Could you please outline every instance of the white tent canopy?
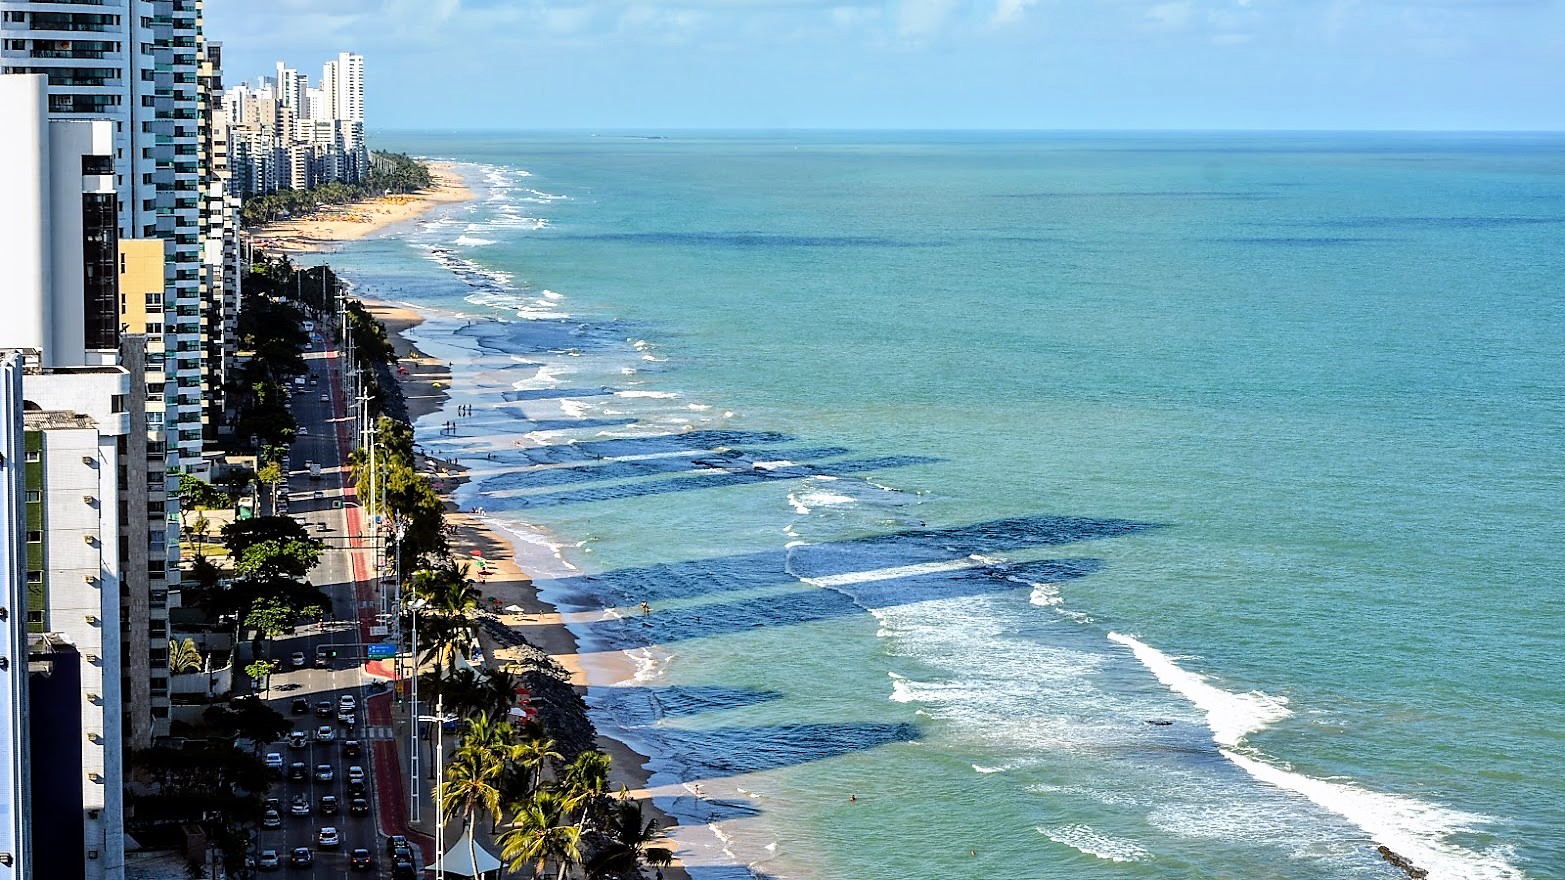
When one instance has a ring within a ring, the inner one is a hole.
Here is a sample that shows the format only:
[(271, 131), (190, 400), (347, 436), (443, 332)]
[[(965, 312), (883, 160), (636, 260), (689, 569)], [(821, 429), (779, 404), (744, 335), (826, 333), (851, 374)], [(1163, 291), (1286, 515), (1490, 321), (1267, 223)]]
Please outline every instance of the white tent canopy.
[[(426, 871), (439, 871), (465, 877), (478, 877), (501, 868), (500, 860), (480, 846), (474, 846), (470, 852), (470, 837), (471, 833), (470, 828), (455, 842), (442, 858), (438, 865), (433, 864), (426, 866)], [(476, 871), (473, 857), (476, 853)]]

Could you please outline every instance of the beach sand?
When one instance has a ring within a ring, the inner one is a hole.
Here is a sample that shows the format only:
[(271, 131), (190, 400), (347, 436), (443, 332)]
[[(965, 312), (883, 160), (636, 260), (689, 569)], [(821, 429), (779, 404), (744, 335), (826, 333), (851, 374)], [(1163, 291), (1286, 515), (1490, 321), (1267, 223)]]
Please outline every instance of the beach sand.
[[(460, 463), (420, 457), (417, 467), (436, 476), (437, 485), (447, 502), (447, 524), (452, 528), (451, 545), (456, 561), (476, 564), (482, 558), (486, 571), (481, 588), (486, 601), (492, 597), (496, 608), (519, 607), (522, 613), (500, 613), (500, 620), (565, 668), (579, 693), (586, 694), (587, 676), (575, 637), (565, 625), (567, 621), (555, 607), (540, 599), (532, 579), (516, 565), (512, 541), (477, 514), (459, 511), (450, 500), (453, 490), (467, 478)], [(402, 332), (420, 324), (423, 318), (413, 310), (383, 302), (365, 301), (365, 305), (385, 326), (403, 372), (397, 371), (412, 419), (441, 409), (451, 382), (449, 366), (420, 352)], [(657, 819), (659, 829), (667, 833), (676, 823), (653, 803), (649, 789), (649, 773), (644, 766), (648, 758), (600, 732), (597, 746), (612, 757), (611, 788), (625, 787), (631, 797), (641, 800), (647, 817)], [(620, 653), (592, 657), (594, 668), (612, 670), (615, 677), (628, 680), (635, 674), (632, 662)], [(503, 669), (513, 650), (496, 645), (481, 627), (479, 631), (485, 654)], [(668, 880), (688, 880), (688, 875), (677, 861), (662, 873)], [(656, 845), (672, 849), (677, 846), (670, 840)]]
[(307, 217), (262, 225), (249, 230), (254, 246), (268, 251), (283, 253), (316, 253), (330, 250), (332, 245), (366, 237), (394, 224), (413, 219), (436, 205), (471, 200), (472, 194), (450, 163), (432, 162), (430, 168), (436, 184), (432, 189), (409, 195), (390, 195), (346, 205), (324, 207)]

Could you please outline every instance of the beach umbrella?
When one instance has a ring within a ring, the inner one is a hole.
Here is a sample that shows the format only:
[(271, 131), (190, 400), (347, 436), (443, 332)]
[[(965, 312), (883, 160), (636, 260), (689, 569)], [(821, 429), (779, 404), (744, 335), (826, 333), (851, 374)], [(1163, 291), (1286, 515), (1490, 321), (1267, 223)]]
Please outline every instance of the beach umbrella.
[(499, 859), (471, 840), (471, 829), (466, 829), (463, 834), (441, 858), (438, 863), (426, 866), (426, 871), (440, 870), (447, 874), (476, 878), (500, 869), (501, 863)]
[(502, 609), (509, 613), (516, 614), (520, 614), (525, 613), (525, 609), (518, 605), (512, 604)]

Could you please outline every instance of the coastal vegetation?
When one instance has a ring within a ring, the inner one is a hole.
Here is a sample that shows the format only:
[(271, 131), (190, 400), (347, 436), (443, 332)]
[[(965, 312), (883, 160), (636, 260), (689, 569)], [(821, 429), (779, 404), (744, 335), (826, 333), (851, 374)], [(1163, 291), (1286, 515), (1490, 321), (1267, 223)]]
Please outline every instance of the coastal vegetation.
[(285, 189), (247, 199), (241, 209), (241, 218), (244, 226), (255, 226), (281, 219), (308, 214), (324, 206), (339, 205), (386, 195), (412, 193), (431, 188), (434, 182), (428, 165), (403, 154), (383, 152), (373, 152), (367, 178), (361, 183), (330, 182), (317, 187), (301, 190)]

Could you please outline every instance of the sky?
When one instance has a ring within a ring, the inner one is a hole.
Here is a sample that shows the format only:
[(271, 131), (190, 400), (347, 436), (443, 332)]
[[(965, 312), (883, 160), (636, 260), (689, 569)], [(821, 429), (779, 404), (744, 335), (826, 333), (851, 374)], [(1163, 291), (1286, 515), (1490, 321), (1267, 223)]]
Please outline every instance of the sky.
[(322, 62), (343, 50), (366, 57), (368, 127), (372, 129), (1094, 129), (1565, 130), (1565, 0), (558, 0), (207, 0), (207, 38), (224, 43), (224, 80), (230, 84), (268, 73), (280, 59), (318, 81)]

